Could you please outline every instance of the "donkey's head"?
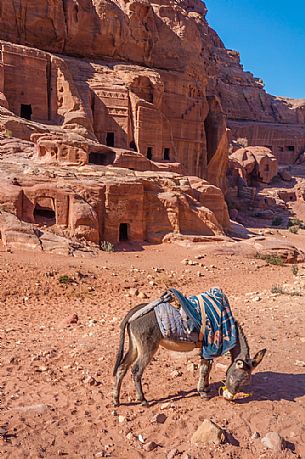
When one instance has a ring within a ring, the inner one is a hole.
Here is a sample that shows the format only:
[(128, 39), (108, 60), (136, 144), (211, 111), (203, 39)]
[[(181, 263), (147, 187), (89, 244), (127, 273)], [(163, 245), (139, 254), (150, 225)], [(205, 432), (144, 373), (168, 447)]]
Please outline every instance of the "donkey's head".
[(231, 351), (232, 357), (232, 362), (227, 371), (226, 376), (226, 389), (223, 394), (226, 399), (233, 400), (235, 394), (236, 394), (246, 385), (250, 384), (252, 371), (258, 366), (265, 356), (266, 349), (263, 349), (256, 354), (252, 360), (250, 357), (249, 345), (240, 325), (238, 323), (238, 336), (239, 340), (237, 346)]

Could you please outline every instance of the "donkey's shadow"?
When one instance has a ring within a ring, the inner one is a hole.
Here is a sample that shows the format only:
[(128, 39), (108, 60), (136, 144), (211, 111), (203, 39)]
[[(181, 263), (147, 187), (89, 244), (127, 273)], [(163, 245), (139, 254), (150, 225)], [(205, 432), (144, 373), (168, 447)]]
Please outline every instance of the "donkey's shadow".
[(253, 375), (250, 391), (253, 391), (253, 395), (247, 399), (235, 400), (240, 404), (248, 403), (250, 401), (277, 401), (284, 400), (293, 402), (297, 399), (305, 396), (305, 370), (303, 374), (295, 374), (267, 371), (265, 372), (260, 372)]
[[(242, 404), (246, 404), (252, 401), (276, 401), (285, 400), (294, 402), (297, 399), (305, 396), (305, 374), (292, 374), (267, 371), (253, 374), (251, 386), (249, 386), (249, 392), (252, 392), (252, 396), (248, 398), (236, 399), (234, 403)], [(199, 395), (195, 388), (188, 391), (181, 391), (175, 394), (163, 397), (163, 398), (151, 400), (149, 404), (151, 406), (161, 403), (168, 402), (174, 402), (186, 398), (198, 397)], [(219, 388), (224, 383), (212, 383), (210, 392), (211, 398), (217, 396)], [(244, 389), (247, 393), (247, 388)]]

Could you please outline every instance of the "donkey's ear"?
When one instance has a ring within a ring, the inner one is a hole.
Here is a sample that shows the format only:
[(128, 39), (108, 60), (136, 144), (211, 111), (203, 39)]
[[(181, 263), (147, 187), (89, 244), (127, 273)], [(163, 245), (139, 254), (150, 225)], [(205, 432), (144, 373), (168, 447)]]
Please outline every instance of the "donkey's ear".
[(260, 364), (264, 357), (267, 351), (267, 349), (262, 349), (257, 353), (251, 363), (252, 368), (255, 368)]

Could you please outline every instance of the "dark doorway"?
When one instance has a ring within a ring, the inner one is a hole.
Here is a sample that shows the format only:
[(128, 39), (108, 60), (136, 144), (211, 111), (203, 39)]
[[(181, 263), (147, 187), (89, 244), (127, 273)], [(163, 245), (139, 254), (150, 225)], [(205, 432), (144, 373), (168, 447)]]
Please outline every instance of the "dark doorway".
[(127, 241), (129, 240), (128, 233), (128, 224), (126, 223), (121, 223), (119, 227), (119, 241)]
[(137, 148), (137, 147), (134, 141), (131, 141), (130, 144), (130, 149), (131, 149), (136, 152), (138, 151)]
[(25, 119), (30, 120), (31, 120), (32, 116), (32, 106), (30, 105), (25, 104), (21, 104), (20, 112), (20, 116)]
[(89, 164), (101, 165), (106, 166), (114, 163), (115, 157), (116, 156), (114, 152), (105, 152), (107, 153), (99, 152), (92, 152), (90, 153), (89, 154)]
[(106, 136), (106, 145), (112, 147), (116, 146), (115, 145), (115, 136), (114, 132), (108, 132)]
[(56, 216), (55, 211), (50, 208), (40, 206), (39, 204), (36, 204), (34, 211), (34, 219), (36, 224), (39, 224), (49, 226), (56, 224)]
[(147, 158), (150, 160), (152, 160), (153, 156), (153, 149), (152, 147), (148, 147), (147, 150)]
[(164, 148), (164, 160), (169, 161), (170, 161), (170, 148)]

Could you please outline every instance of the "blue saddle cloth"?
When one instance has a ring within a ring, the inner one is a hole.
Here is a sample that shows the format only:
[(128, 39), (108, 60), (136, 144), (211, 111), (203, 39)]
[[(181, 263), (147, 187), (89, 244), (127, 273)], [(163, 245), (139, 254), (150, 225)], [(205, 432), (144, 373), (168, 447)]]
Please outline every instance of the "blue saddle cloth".
[[(200, 294), (203, 298), (206, 317), (206, 321), (202, 347), (202, 357), (206, 359), (213, 359), (222, 355), (229, 351), (236, 345), (238, 337), (237, 325), (233, 317), (229, 302), (225, 294), (218, 288), (213, 288), (208, 291)], [(199, 333), (201, 328), (202, 320), (198, 295), (196, 296), (185, 297), (182, 293), (173, 288), (168, 291), (177, 299), (193, 327), (193, 331)]]

